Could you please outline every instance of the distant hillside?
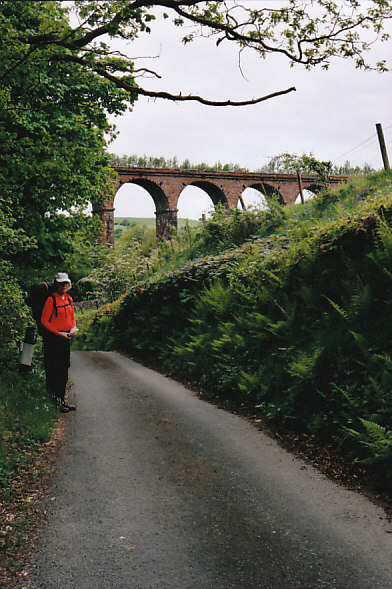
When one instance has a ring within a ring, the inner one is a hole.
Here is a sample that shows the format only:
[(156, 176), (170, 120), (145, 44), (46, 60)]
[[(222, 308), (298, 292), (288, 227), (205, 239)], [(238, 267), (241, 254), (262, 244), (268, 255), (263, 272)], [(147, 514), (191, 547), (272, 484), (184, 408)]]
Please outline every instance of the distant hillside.
[[(136, 225), (144, 225), (148, 228), (155, 229), (156, 222), (155, 217), (151, 218), (127, 217), (114, 217), (114, 226), (116, 237), (118, 237), (121, 231), (132, 228)], [(200, 221), (189, 219), (190, 220), (180, 218), (178, 221), (178, 228), (180, 229), (185, 226), (186, 222), (188, 221), (189, 225), (193, 227), (197, 225)]]
[(130, 228), (136, 225), (144, 225), (151, 228), (155, 227), (155, 218), (149, 218), (127, 217), (115, 217), (114, 220), (115, 228), (120, 227), (123, 229)]

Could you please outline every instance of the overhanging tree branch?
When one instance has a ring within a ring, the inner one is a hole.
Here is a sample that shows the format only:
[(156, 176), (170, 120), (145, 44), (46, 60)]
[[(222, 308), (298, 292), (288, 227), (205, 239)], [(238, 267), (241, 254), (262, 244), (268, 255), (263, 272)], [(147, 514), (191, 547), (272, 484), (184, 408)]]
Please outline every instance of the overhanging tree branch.
[(238, 101), (226, 100), (222, 101), (210, 100), (197, 95), (190, 95), (174, 94), (163, 91), (151, 91), (132, 84), (123, 79), (116, 76), (108, 72), (105, 68), (98, 64), (87, 61), (80, 57), (69, 55), (63, 59), (88, 67), (104, 78), (109, 80), (119, 88), (123, 89), (132, 94), (142, 95), (151, 98), (157, 99), (157, 98), (169, 100), (177, 102), (191, 101), (195, 101), (207, 106), (244, 106), (256, 104), (264, 101), (296, 91), (296, 87), (292, 87), (269, 94), (264, 96), (242, 101)]
[[(168, 99), (174, 101), (196, 101), (202, 104), (210, 106), (243, 106), (256, 104), (297, 90), (294, 86), (287, 89), (282, 90), (260, 97), (243, 101), (231, 101), (233, 100), (217, 101), (209, 100), (197, 95), (175, 95), (165, 92), (156, 92), (150, 91), (140, 88), (136, 88), (136, 92), (141, 95), (153, 98), (159, 98)], [(119, 87), (123, 87), (126, 89), (125, 87), (120, 85)]]

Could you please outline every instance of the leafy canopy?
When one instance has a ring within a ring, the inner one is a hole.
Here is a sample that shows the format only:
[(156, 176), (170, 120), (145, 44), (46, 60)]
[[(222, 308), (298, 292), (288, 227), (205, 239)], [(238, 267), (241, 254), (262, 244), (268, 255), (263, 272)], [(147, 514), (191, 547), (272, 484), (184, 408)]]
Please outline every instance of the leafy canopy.
[[(46, 34), (50, 31), (64, 36), (70, 30), (66, 10), (57, 2), (15, 2), (0, 3), (0, 182), (1, 204), (6, 217), (13, 220), (7, 224), (35, 239), (40, 252), (24, 254), (27, 264), (39, 265), (46, 259), (59, 259), (62, 250), (72, 247), (63, 232), (71, 226), (77, 227), (82, 220), (80, 213), (90, 200), (100, 200), (102, 192), (110, 187), (110, 170), (105, 150), (105, 134), (110, 134), (112, 130), (107, 121), (106, 112), (119, 113), (125, 111), (127, 95), (109, 82), (78, 65), (65, 60), (67, 50), (62, 47), (31, 46), (22, 39), (33, 33)], [(64, 211), (73, 216), (64, 216)]]
[(61, 48), (66, 49), (61, 58), (79, 65), (127, 91), (132, 98), (139, 95), (182, 101), (193, 100), (212, 105), (252, 104), (293, 91), (293, 87), (277, 91), (272, 94), (236, 103), (230, 100), (218, 101), (183, 93), (175, 94), (165, 90), (149, 91), (134, 80), (146, 74), (160, 76), (149, 68), (141, 67), (135, 68), (134, 60), (121, 53), (111, 50), (109, 39), (120, 38), (131, 41), (141, 34), (158, 33), (154, 26), (159, 18), (171, 19), (175, 26), (186, 25), (189, 32), (182, 38), (186, 44), (196, 36), (216, 36), (216, 45), (226, 42), (236, 42), (241, 50), (251, 48), (265, 58), (270, 54), (277, 53), (287, 58), (292, 65), (301, 64), (309, 69), (318, 65), (327, 69), (333, 57), (353, 59), (356, 67), (370, 69), (387, 70), (386, 59), (372, 65), (365, 57), (374, 40), (387, 41), (390, 37), (384, 26), (392, 16), (392, 7), (387, 0), (376, 0), (364, 3), (357, 0), (334, 1), (330, 0), (291, 0), (270, 3), (270, 7), (261, 7), (258, 2), (203, 2), (192, 0), (161, 0), (153, 3), (141, 0), (107, 0), (95, 1), (75, 0), (74, 5), (78, 24), (71, 28), (51, 27), (41, 31), (27, 31), (22, 35), (17, 36), (15, 41), (25, 41), (33, 52), (46, 47), (55, 54)]

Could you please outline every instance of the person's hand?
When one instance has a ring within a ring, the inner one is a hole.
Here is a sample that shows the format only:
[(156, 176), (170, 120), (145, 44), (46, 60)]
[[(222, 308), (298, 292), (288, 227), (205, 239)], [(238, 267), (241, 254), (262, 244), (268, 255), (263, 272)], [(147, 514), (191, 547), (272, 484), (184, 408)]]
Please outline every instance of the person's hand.
[(70, 339), (71, 337), (69, 333), (65, 332), (59, 332), (59, 335), (67, 339)]

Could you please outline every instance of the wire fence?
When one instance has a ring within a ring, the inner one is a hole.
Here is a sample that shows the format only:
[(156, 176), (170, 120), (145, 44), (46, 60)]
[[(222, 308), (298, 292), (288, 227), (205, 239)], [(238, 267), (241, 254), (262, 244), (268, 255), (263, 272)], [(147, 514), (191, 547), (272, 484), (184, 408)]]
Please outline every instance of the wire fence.
[[(341, 155), (332, 160), (333, 165), (337, 167), (344, 167), (348, 161), (349, 163), (349, 167), (358, 167), (362, 169), (370, 168), (375, 170), (379, 170), (383, 169), (383, 163), (377, 131), (374, 134)], [(391, 162), (392, 148), (392, 125), (382, 129), (383, 131), (386, 147)]]

